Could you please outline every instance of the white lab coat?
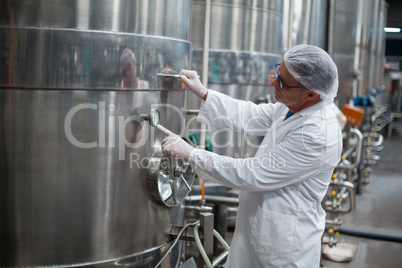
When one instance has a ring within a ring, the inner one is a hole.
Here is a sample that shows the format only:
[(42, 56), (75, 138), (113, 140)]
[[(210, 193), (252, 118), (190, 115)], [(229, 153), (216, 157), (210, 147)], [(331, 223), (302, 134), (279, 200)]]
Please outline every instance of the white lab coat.
[(322, 101), (295, 114), (284, 121), (288, 108), (282, 103), (257, 105), (251, 102), (235, 100), (226, 95), (210, 90), (206, 101), (202, 103), (198, 121), (218, 127), (222, 130), (226, 129), (243, 130), (249, 134), (265, 136), (255, 156), (249, 158), (237, 159), (198, 149), (193, 150), (188, 157), (195, 172), (202, 178), (241, 190), (235, 231), (228, 260), (225, 267), (303, 267), (310, 268), (319, 267), (321, 238), (325, 225), (325, 212), (322, 208), (321, 202), (326, 192), (334, 168), (340, 160), (342, 145), (342, 134), (331, 105)]

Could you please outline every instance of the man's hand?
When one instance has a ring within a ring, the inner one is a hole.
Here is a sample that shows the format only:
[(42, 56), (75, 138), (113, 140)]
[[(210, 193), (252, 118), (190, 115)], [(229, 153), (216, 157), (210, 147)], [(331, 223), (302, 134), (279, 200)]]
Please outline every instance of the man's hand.
[(181, 81), (185, 83), (189, 89), (191, 91), (196, 95), (204, 100), (205, 100), (208, 90), (201, 82), (196, 72), (187, 70), (182, 70), (180, 73), (180, 77)]
[(172, 155), (184, 160), (184, 161), (188, 161), (189, 155), (190, 153), (194, 148), (179, 136), (173, 133), (172, 132), (161, 125), (157, 125), (156, 128), (161, 131), (161, 132), (167, 136), (166, 138), (162, 140), (162, 150), (165, 155)]

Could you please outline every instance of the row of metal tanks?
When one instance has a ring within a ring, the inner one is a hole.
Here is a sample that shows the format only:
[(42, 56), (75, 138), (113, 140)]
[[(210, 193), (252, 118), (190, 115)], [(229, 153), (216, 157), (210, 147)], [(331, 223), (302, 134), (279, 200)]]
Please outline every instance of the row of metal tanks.
[[(202, 81), (208, 81), (208, 87), (228, 94), (234, 97), (259, 103), (273, 101), (270, 81), (275, 77), (274, 65), (282, 60), (283, 53), (294, 45), (304, 43), (320, 46), (327, 50), (337, 63), (340, 80), (338, 106), (342, 107), (351, 98), (381, 86), (384, 49), (384, 34), (382, 30), (386, 16), (386, 2), (378, 0), (365, 1), (329, 0), (248, 1), (132, 0), (71, 0), (0, 1), (0, 231), (0, 267), (70, 267), (79, 266), (102, 267), (118, 266), (139, 267), (178, 267), (183, 260), (185, 245), (180, 241), (168, 255), (173, 242), (169, 229), (174, 225), (182, 226), (186, 223), (184, 201), (194, 178), (188, 165), (162, 157), (160, 150), (162, 135), (148, 124), (159, 114), (161, 124), (186, 137), (192, 129), (197, 137), (199, 127), (185, 111), (199, 109), (199, 101), (189, 94), (175, 78), (168, 78), (160, 74), (177, 74), (182, 68), (208, 71)], [(258, 138), (246, 138), (243, 133), (227, 132), (211, 129), (207, 133), (211, 150), (236, 157), (252, 156), (259, 142)], [(208, 56), (202, 60), (204, 33), (210, 38)], [(205, 18), (210, 18), (210, 31), (204, 31)]]

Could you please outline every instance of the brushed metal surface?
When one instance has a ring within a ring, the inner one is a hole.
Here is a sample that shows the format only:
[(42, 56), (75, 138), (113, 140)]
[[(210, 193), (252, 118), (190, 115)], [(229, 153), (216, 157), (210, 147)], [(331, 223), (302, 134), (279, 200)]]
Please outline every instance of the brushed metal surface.
[[(223, 49), (245, 51), (257, 51), (266, 53), (281, 54), (282, 30), (281, 31), (282, 19), (282, 1), (275, 0), (265, 1), (221, 1), (211, 1), (212, 6), (211, 9), (211, 30), (210, 49)], [(191, 9), (191, 34), (190, 39), (194, 45), (193, 49), (202, 49), (203, 37), (204, 1), (193, 1)]]
[[(182, 135), (184, 128), (182, 112), (185, 94), (178, 83), (163, 83), (156, 75), (168, 68), (173, 73), (189, 67), (190, 45), (188, 38), (190, 6), (190, 0), (161, 1), (65, 1), (29, 1), (0, 1), (0, 246), (0, 267), (33, 267), (42, 266), (65, 267), (86, 265), (100, 267), (121, 266), (148, 267), (156, 264), (170, 245), (169, 231), (172, 225), (183, 225), (184, 213), (182, 205), (168, 209), (154, 203), (146, 188), (145, 173), (149, 159), (164, 137), (141, 118), (140, 114), (149, 113), (153, 107), (161, 111), (161, 123), (174, 132)], [(175, 267), (180, 259), (180, 247), (176, 246), (161, 267)]]
[(358, 6), (358, 1), (349, 1), (337, 0), (332, 8), (334, 9), (334, 15), (333, 19), (330, 23), (332, 24), (333, 30), (331, 38), (330, 38), (333, 49), (332, 56), (338, 68), (339, 85), (338, 94), (338, 105), (341, 109), (346, 102), (352, 97), (352, 91), (355, 78), (354, 74), (355, 70), (354, 66), (356, 42), (356, 30)]
[[(274, 72), (275, 63), (281, 62), (283, 50), (282, 38), (283, 8), (283, 1), (274, 0), (270, 1), (239, 1), (216, 0), (211, 2), (211, 30), (208, 75), (209, 88), (217, 90), (236, 98), (258, 102), (262, 98), (273, 91), (269, 79), (270, 72)], [(213, 129), (207, 133), (211, 140), (214, 152), (235, 157), (253, 156), (256, 150), (246, 142), (244, 134), (235, 132), (225, 133), (218, 129)], [(202, 53), (204, 18), (204, 1), (193, 1), (191, 9), (191, 24), (190, 39), (192, 43), (192, 51), (191, 68), (201, 74), (202, 68)], [(200, 101), (193, 95), (188, 93), (187, 105), (188, 109), (199, 109)], [(197, 124), (191, 122), (190, 126), (194, 129), (200, 129)], [(253, 144), (259, 144), (258, 138)]]
[[(0, 46), (4, 59), (0, 63), (1, 69), (5, 70), (0, 77), (0, 86), (24, 87), (28, 89), (37, 88), (43, 89), (50, 88), (81, 89), (118, 90), (124, 88), (161, 89), (161, 78), (157, 76), (167, 65), (177, 72), (188, 65), (190, 43), (186, 40), (178, 40), (164, 37), (106, 32), (80, 31), (70, 29), (64, 30), (48, 28), (36, 28), (0, 27)], [(130, 49), (135, 56), (135, 66), (137, 78), (142, 81), (136, 87), (124, 82), (123, 64), (120, 60), (125, 49)]]
[[(172, 106), (179, 107), (183, 104), (183, 92), (179, 91), (128, 91), (110, 92), (106, 91), (26, 90), (0, 90), (1, 111), (3, 115), (0, 120), (1, 146), (0, 215), (1, 213), (0, 266), (51, 265), (98, 261), (136, 253), (161, 244), (170, 240), (167, 235), (172, 224), (182, 224), (183, 212), (181, 206), (168, 210), (153, 204), (145, 185), (145, 170), (152, 153), (160, 144), (163, 135), (149, 126), (148, 122), (139, 120), (139, 115), (156, 106), (162, 112), (161, 124), (165, 125), (178, 134), (182, 127), (181, 120), (172, 119), (180, 116), (176, 110), (165, 106), (160, 97), (165, 93)], [(70, 125), (67, 119), (73, 108), (85, 104), (93, 107), (78, 110), (73, 114)], [(73, 138), (66, 135), (66, 125), (71, 128)], [(74, 139), (86, 148), (74, 145)]]
[[(303, 43), (311, 44), (324, 47), (326, 30), (326, 11), (327, 5), (325, 1), (304, 0), (300, 1), (292, 1), (290, 10), (285, 10), (284, 1), (232, 1), (216, 0), (211, 2), (212, 6), (211, 23), (211, 31), (208, 74), (209, 88), (218, 90), (232, 97), (258, 103), (268, 95), (272, 96), (271, 100), (274, 101), (271, 82), (275, 77), (275, 64), (281, 63), (285, 47), (290, 44), (292, 46)], [(254, 155), (260, 141), (261, 137), (250, 137), (242, 133), (233, 132), (226, 133), (219, 129), (212, 129), (208, 134), (211, 140), (215, 152), (236, 157), (245, 157)], [(201, 74), (202, 68), (202, 53), (204, 1), (193, 1), (192, 7), (190, 39), (192, 43), (192, 51), (191, 68)], [(189, 109), (197, 109), (201, 102), (189, 93), (187, 104)], [(200, 127), (193, 123), (194, 128)], [(291, 27), (285, 30), (284, 27)], [(288, 38), (284, 37), (288, 33)]]
[(325, 49), (326, 43), (327, 25), (327, 8), (328, 4), (327, 1), (315, 0), (297, 0), (295, 1), (291, 1), (291, 7), (290, 26), (291, 28), (289, 40), (291, 47), (297, 45), (302, 44), (306, 44), (315, 45)]
[(338, 94), (338, 106), (341, 107), (351, 99), (357, 95), (368, 95), (371, 89), (381, 88), (384, 83), (384, 77), (383, 66), (385, 51), (385, 42), (383, 28), (385, 24), (384, 18), (386, 18), (387, 6), (384, 0), (376, 0), (362, 1), (358, 0), (354, 1), (336, 0), (332, 7), (334, 9), (332, 21), (330, 21), (333, 31), (330, 37), (332, 48), (331, 55), (338, 67), (338, 71), (340, 84)]
[(83, 30), (112, 31), (122, 33), (129, 33), (144, 34), (158, 36), (165, 36), (179, 39), (188, 40), (190, 11), (191, 0), (175, 0), (171, 1), (161, 0), (150, 0), (146, 1), (136, 0), (119, 0), (115, 1), (105, 0), (98, 0), (94, 1), (88, 0), (41, 0), (35, 1), (13, 0), (13, 1), (0, 1), (0, 25), (48, 28), (46, 27)]

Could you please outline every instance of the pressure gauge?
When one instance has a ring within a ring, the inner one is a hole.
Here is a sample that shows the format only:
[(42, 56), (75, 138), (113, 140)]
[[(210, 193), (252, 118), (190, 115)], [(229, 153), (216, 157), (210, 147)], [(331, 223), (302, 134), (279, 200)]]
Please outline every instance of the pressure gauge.
[(155, 108), (151, 110), (150, 115), (151, 118), (150, 123), (153, 126), (155, 126), (159, 124), (160, 120), (160, 113), (158, 109)]
[(158, 125), (160, 121), (160, 111), (158, 109), (154, 108), (152, 109), (151, 109), (150, 113), (146, 114), (140, 114), (140, 117), (144, 119), (145, 120), (149, 121), (149, 124), (154, 127)]

